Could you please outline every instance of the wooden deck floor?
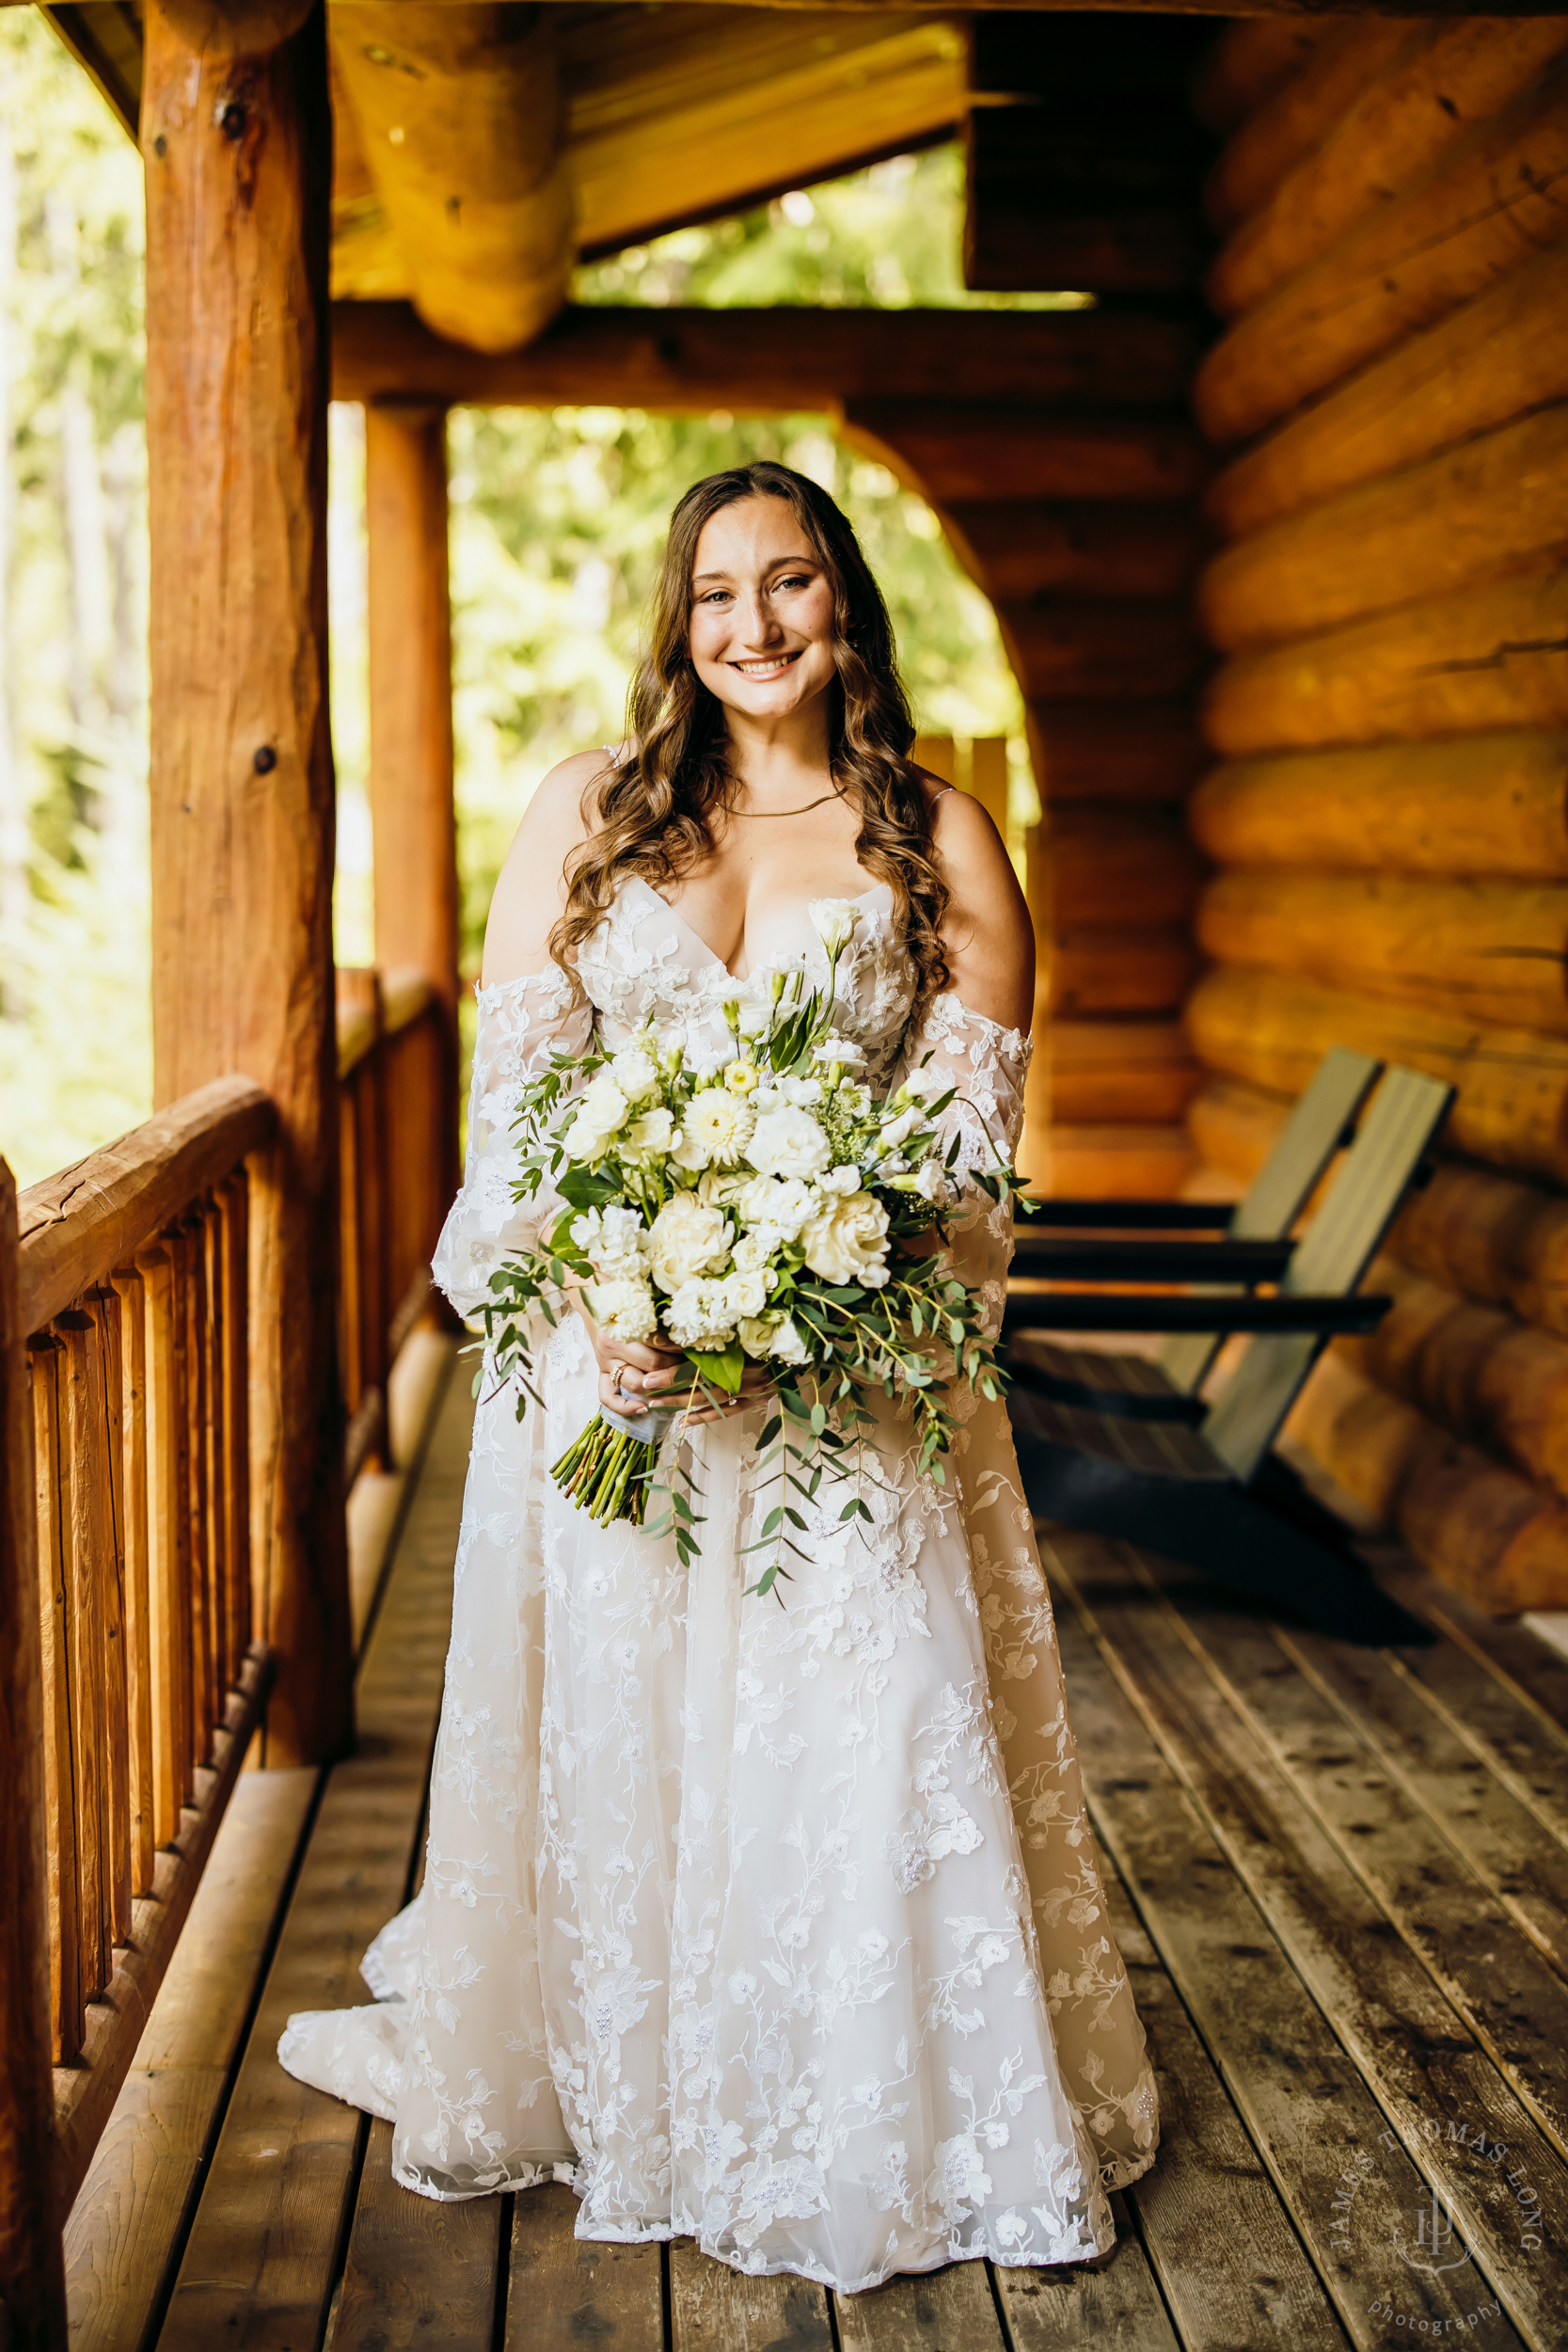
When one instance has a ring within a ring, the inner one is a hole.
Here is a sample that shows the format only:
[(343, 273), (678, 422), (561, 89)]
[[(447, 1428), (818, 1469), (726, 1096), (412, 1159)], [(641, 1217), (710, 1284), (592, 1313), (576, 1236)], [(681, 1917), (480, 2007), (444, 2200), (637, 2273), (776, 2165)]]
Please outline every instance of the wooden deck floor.
[(451, 1562), (471, 1413), (462, 1371), (448, 1384), (360, 1667), (361, 1753), (324, 1776), (247, 1775), (226, 1859), (76, 2212), (68, 2243), (77, 2352), (386, 2352), (437, 2344), (444, 2352), (1049, 2352), (1093, 2344), (1131, 2352), (1254, 2352), (1255, 2346), (1380, 2346), (1413, 2336), (1546, 2350), (1568, 2339), (1568, 1662), (1523, 1629), (1488, 1627), (1397, 1563), (1388, 1574), (1444, 1635), (1433, 1650), (1370, 1654), (1268, 1624), (1191, 1577), (1092, 1539), (1053, 1535), (1046, 1552), (1101, 1858), (1160, 2076), (1164, 2142), (1152, 2173), (1117, 2202), (1119, 2245), (1099, 2266), (1033, 2274), (970, 2265), (841, 2301), (799, 2280), (745, 2280), (691, 2249), (578, 2245), (566, 2188), (441, 2208), (390, 2185), (388, 2129), (292, 2082), (273, 2053), (286, 2013), (360, 1998), (358, 1955), (414, 1884), (447, 1633)]

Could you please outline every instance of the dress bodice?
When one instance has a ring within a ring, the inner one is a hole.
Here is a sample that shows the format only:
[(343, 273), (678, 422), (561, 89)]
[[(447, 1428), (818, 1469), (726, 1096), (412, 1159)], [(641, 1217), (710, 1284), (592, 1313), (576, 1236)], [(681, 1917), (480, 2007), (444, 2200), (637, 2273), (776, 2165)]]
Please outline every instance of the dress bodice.
[[(578, 971), (607, 1042), (618, 1047), (631, 1029), (651, 1018), (679, 1033), (690, 1066), (708, 1070), (731, 1058), (735, 1048), (721, 1009), (727, 1002), (766, 1008), (776, 975), (802, 969), (807, 988), (826, 985), (828, 958), (802, 904), (791, 928), (790, 946), (767, 958), (743, 977), (736, 977), (684, 917), (641, 878), (633, 876), (625, 882), (598, 930), (579, 951)], [(836, 1026), (866, 1052), (870, 1083), (879, 1086), (901, 1043), (913, 1000), (915, 976), (897, 938), (891, 889), (881, 883), (853, 901), (860, 918), (854, 937), (839, 960), (835, 986)]]

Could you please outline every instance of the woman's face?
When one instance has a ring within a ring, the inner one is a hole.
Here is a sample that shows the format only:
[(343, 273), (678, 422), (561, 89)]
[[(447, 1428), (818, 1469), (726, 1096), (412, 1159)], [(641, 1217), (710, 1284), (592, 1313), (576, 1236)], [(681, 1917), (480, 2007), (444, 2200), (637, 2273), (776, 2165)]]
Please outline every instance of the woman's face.
[(708, 519), (699, 537), (693, 564), (690, 655), (697, 675), (716, 697), (737, 714), (764, 721), (787, 718), (819, 695), (834, 677), (832, 588), (804, 532), (785, 500), (760, 495), (735, 501)]

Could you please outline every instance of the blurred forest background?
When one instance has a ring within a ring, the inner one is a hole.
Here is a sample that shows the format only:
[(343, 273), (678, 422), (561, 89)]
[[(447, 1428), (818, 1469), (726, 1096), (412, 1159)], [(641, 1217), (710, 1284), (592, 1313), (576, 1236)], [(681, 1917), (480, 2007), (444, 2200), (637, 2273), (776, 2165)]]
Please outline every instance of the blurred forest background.
[[(10, 455), (0, 488), (0, 1148), (26, 1184), (146, 1118), (151, 1102), (146, 765), (146, 540), (140, 159), (90, 85), (31, 10), (0, 11), (0, 429)], [(1017, 822), (1034, 814), (1018, 696), (989, 604), (958, 571), (929, 509), (884, 469), (838, 446), (821, 417), (673, 419), (599, 408), (454, 412), (450, 426), (457, 778), (467, 963), (476, 965), (493, 878), (531, 791), (558, 759), (619, 736), (639, 624), (673, 502), (694, 478), (759, 456), (778, 456), (821, 482), (848, 510), (887, 594), (920, 726), (926, 732), (1009, 738)], [(961, 289), (962, 168), (957, 147), (942, 147), (782, 199), (741, 218), (680, 232), (579, 271), (573, 297), (584, 302), (996, 306)], [(330, 533), (333, 720), (339, 783), (338, 955), (343, 963), (371, 961), (373, 915), (367, 772), (362, 421), (357, 408), (333, 407)]]

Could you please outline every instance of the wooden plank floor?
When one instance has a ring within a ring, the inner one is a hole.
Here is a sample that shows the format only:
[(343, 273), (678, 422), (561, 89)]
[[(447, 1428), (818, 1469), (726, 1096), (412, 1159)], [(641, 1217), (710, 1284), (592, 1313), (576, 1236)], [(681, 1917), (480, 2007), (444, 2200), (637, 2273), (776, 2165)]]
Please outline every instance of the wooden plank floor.
[(745, 2280), (681, 2243), (661, 2249), (578, 2243), (566, 2187), (444, 2208), (403, 2193), (388, 2179), (389, 2132), (290, 2082), (273, 2050), (286, 2010), (353, 2000), (359, 1948), (415, 1881), (471, 1406), (462, 1373), (450, 1384), (369, 1643), (360, 1680), (361, 1755), (328, 1776), (159, 2329), (116, 2342), (98, 2312), (93, 2342), (122, 2352), (202, 2352), (216, 2344), (280, 2352), (575, 2352), (586, 2343), (626, 2352), (1177, 2352), (1380, 2346), (1413, 2335), (1554, 2352), (1568, 2337), (1568, 1662), (1518, 1627), (1490, 1627), (1397, 1561), (1389, 1579), (1441, 1631), (1432, 1650), (1367, 1653), (1268, 1621), (1197, 1577), (1095, 1538), (1042, 1531), (1101, 1863), (1160, 2080), (1164, 2139), (1151, 2174), (1117, 2201), (1119, 2243), (1098, 2265), (1029, 2273), (966, 2265), (842, 2300), (801, 2280)]

